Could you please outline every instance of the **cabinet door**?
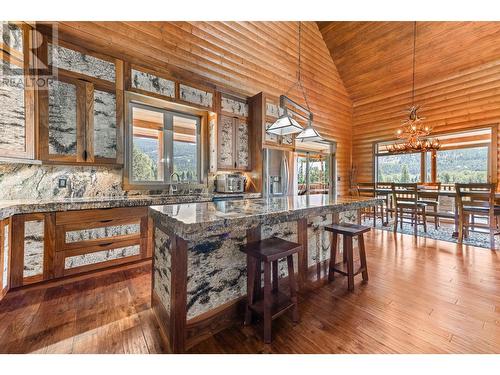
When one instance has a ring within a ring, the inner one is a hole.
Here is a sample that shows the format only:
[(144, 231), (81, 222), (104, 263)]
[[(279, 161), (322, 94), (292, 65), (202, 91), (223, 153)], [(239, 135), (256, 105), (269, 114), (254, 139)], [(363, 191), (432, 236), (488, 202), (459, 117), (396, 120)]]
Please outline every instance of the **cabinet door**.
[(249, 134), (249, 126), (245, 121), (241, 120), (235, 120), (235, 130), (236, 160), (236, 167), (239, 169), (243, 169), (247, 170), (250, 166), (250, 157)]
[(63, 160), (76, 160), (77, 156), (77, 126), (79, 109), (77, 103), (77, 95), (78, 89), (77, 82), (71, 81), (50, 81), (48, 89), (48, 127), (47, 131), (48, 151), (47, 159)]
[(14, 288), (50, 279), (54, 250), (54, 233), (55, 213), (32, 213), (34, 214), (16, 215), (12, 217), (11, 222), (12, 227), (10, 273), (10, 287)]
[(218, 129), (218, 168), (230, 169), (235, 168), (234, 145), (235, 132), (234, 123), (234, 118), (229, 117), (222, 115), (220, 117)]
[(113, 160), (117, 158), (117, 127), (116, 104), (116, 97), (115, 93), (108, 92), (95, 89), (94, 91), (93, 120), (94, 133), (93, 137), (94, 141), (94, 156), (96, 160), (107, 159)]
[(9, 218), (4, 220), (0, 221), (0, 301), (5, 295), (9, 289), (10, 269), (9, 265), (10, 259), (10, 247), (9, 234), (10, 222)]

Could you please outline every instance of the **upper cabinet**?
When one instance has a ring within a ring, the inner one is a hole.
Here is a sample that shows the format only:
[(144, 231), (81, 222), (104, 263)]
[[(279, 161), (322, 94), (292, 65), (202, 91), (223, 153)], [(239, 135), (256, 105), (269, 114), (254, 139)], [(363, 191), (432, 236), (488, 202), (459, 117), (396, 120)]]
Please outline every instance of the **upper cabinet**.
[(46, 40), (46, 61), (53, 75), (53, 79), (49, 80), (47, 88), (38, 92), (40, 114), (39, 143), (40, 157), (43, 161), (63, 163), (106, 164), (123, 164), (123, 114), (123, 65), (122, 61), (101, 55), (61, 42), (54, 44)]
[(249, 105), (246, 100), (223, 94), (220, 97), (219, 108), (217, 116), (217, 121), (214, 119), (210, 119), (209, 126), (209, 135), (211, 155), (211, 171), (214, 172), (218, 170), (232, 170), (247, 171), (251, 169), (251, 157), (249, 115)]
[(34, 125), (35, 121), (34, 106), (35, 95), (27, 74), (30, 67), (29, 59), (25, 58), (32, 44), (30, 26), (20, 23), (0, 22), (0, 157), (30, 159), (34, 158)]
[(171, 102), (173, 102), (208, 111), (213, 111), (215, 104), (215, 90), (195, 84), (177, 80), (163, 71), (161, 72), (140, 66), (126, 64), (125, 73), (126, 81), (125, 90), (148, 96), (154, 97)]

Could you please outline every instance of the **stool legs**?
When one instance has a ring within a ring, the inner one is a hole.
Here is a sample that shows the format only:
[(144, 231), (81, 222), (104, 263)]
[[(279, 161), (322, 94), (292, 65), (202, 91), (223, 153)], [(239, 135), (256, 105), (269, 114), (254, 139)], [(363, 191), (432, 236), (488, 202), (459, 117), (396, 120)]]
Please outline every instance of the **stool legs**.
[(368, 281), (368, 276), (364, 238), (363, 234), (357, 234), (360, 262), (360, 268), (355, 273), (354, 270), (353, 243), (353, 236), (343, 235), (343, 259), (346, 264), (345, 267), (348, 271), (336, 269), (337, 233), (332, 232), (332, 239), (328, 275), (328, 280), (333, 282), (335, 271), (347, 277), (348, 281), (348, 291), (354, 291), (354, 277), (361, 272), (363, 281)]
[(362, 273), (362, 277), (364, 281), (368, 281), (368, 276), (366, 258), (366, 254), (364, 241), (364, 237), (365, 236), (362, 235), (358, 236), (358, 243), (360, 256), (360, 260), (361, 266), (363, 270)]
[(292, 312), (292, 318), (293, 322), (298, 322), (299, 320), (298, 302), (297, 293), (297, 285), (294, 270), (293, 260), (293, 256), (289, 255), (287, 258), (288, 271), (289, 279), (290, 290), (291, 302), (294, 304)]
[(274, 261), (273, 263), (272, 261), (272, 278), (273, 292), (277, 292), (278, 290), (278, 279), (279, 281), (278, 274), (278, 261)]
[[(254, 303), (255, 284), (256, 284), (257, 258), (252, 257), (247, 255), (247, 304), (245, 314), (245, 325), (250, 325), (252, 320), (252, 310), (248, 307)], [(260, 272), (259, 277), (260, 279)]]
[(264, 320), (264, 343), (271, 343), (271, 330), (272, 324), (271, 326), (272, 321), (271, 308), (272, 304), (271, 287), (271, 264), (268, 262), (264, 262)]
[(337, 251), (337, 247), (338, 237), (337, 233), (332, 233), (331, 237), (330, 256), (329, 270), (328, 277), (329, 281), (333, 281), (334, 279), (334, 274), (335, 274), (333, 270), (335, 268)]
[(354, 266), (353, 264), (352, 237), (348, 236), (343, 236), (343, 250), (346, 257), (348, 274), (347, 276), (348, 280), (348, 290), (353, 292), (354, 288)]

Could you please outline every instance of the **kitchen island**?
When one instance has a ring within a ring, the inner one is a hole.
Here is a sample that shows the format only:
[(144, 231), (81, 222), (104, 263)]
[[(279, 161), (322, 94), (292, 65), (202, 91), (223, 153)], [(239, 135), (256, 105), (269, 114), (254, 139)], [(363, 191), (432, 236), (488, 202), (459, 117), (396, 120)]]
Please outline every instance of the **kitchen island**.
[[(307, 196), (279, 197), (231, 201), (176, 204), (149, 207), (149, 214), (154, 223), (154, 245), (152, 291), (152, 305), (164, 339), (172, 352), (182, 352), (195, 344), (242, 319), (242, 309), (246, 292), (246, 255), (239, 250), (244, 243), (275, 236), (302, 244), (303, 248), (295, 262), (298, 272), (299, 290), (304, 292), (325, 280), (322, 268), (329, 256), (330, 238), (322, 229), (324, 225), (340, 221), (355, 221), (356, 210), (380, 204), (381, 200), (374, 198), (332, 197), (328, 195), (312, 195)], [(279, 278), (287, 278), (286, 261), (279, 264)]]

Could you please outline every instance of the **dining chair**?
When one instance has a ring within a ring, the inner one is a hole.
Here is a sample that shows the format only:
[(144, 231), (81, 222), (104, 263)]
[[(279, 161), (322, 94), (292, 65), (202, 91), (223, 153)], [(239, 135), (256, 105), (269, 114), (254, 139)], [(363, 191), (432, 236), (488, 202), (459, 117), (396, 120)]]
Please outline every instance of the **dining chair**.
[[(377, 197), (383, 199), (384, 202), (381, 208), (382, 212), (381, 213), (383, 217), (385, 214), (385, 220), (384, 224), (387, 225), (389, 222), (389, 214), (392, 219), (393, 215), (393, 206), (391, 196), (393, 194), (377, 194)], [(376, 189), (384, 189), (393, 191), (392, 190), (392, 183), (384, 182), (380, 182), (376, 184)]]
[[(375, 189), (375, 184), (370, 182), (357, 182), (356, 188), (357, 196), (362, 197), (369, 197), (373, 198), (376, 196)], [(377, 213), (377, 205), (372, 207), (368, 207), (358, 210), (358, 224), (361, 224), (361, 221), (367, 216), (371, 216), (373, 219), (373, 227), (377, 226), (376, 225)]]
[(409, 218), (411, 224), (414, 228), (414, 235), (417, 236), (418, 230), (418, 225), (423, 225), (424, 231), (427, 232), (426, 217), (426, 204), (418, 201), (418, 189), (416, 183), (394, 183), (392, 186), (392, 191), (394, 206), (394, 232), (397, 233), (397, 226), (399, 221), (401, 230), (403, 227), (404, 218)]
[[(430, 182), (426, 183), (418, 184), (419, 190), (419, 197), (418, 202), (426, 203), (426, 208), (428, 207), (433, 209), (432, 214), (434, 221), (435, 229), (438, 229), (439, 225), (438, 209), (439, 203), (439, 192), (441, 188), (441, 182)], [(428, 214), (430, 213), (426, 212)]]
[(464, 237), (469, 237), (469, 229), (479, 227), (478, 223), (471, 222), (471, 216), (485, 218), (487, 221), (486, 229), (487, 227), (490, 240), (490, 248), (495, 249), (495, 235), (499, 234), (497, 226), (497, 222), (500, 215), (500, 207), (495, 205), (495, 195), (497, 183), (471, 183), (465, 184), (457, 183), (455, 186), (457, 197), (457, 204), (459, 212), (458, 241), (462, 244)]

